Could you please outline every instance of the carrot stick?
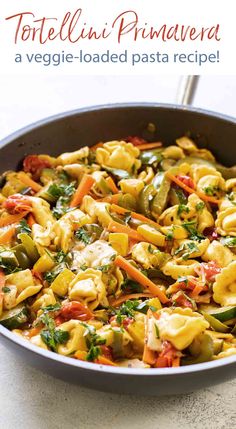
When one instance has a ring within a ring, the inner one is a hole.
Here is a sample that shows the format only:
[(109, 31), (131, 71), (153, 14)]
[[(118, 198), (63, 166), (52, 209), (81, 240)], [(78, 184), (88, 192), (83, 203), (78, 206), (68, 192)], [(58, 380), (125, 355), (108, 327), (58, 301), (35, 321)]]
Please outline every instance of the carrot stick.
[(120, 193), (116, 193), (118, 194), (109, 195), (101, 199), (97, 200), (98, 201), (103, 202), (107, 202), (113, 204), (111, 203), (117, 204), (119, 200), (119, 198), (122, 194)]
[(189, 295), (191, 298), (195, 298), (198, 297), (199, 294), (204, 290), (204, 286), (200, 284), (197, 284)]
[(125, 270), (128, 275), (139, 283), (145, 288), (148, 288), (151, 294), (158, 297), (163, 304), (167, 303), (168, 299), (165, 294), (160, 288), (159, 286), (154, 283), (147, 277), (125, 259), (122, 256), (118, 255), (114, 261), (115, 265)]
[(11, 226), (7, 229), (7, 230), (3, 232), (4, 233), (0, 235), (0, 245), (6, 244), (11, 242), (12, 239), (15, 233), (15, 229), (16, 229), (15, 225)]
[(177, 356), (173, 359), (172, 363), (172, 367), (179, 367), (180, 365), (180, 358), (181, 357)]
[(171, 172), (166, 171), (165, 174), (169, 179), (175, 183), (180, 187), (190, 194), (194, 193), (198, 195), (201, 199), (211, 203), (218, 204), (221, 202), (221, 201), (213, 197), (207, 195), (200, 191), (195, 190), (185, 184), (175, 176), (170, 173)]
[(154, 365), (156, 361), (156, 352), (150, 349), (147, 344), (148, 340), (148, 325), (149, 321), (152, 316), (152, 313), (150, 309), (149, 308), (145, 321), (145, 333), (144, 344), (144, 348), (142, 360), (146, 363), (150, 365)]
[(99, 142), (101, 143), (98, 143), (90, 147), (90, 150), (94, 151), (98, 148), (103, 147), (103, 143)]
[(5, 280), (6, 280), (4, 272), (1, 270), (0, 271), (0, 294), (2, 290), (2, 288), (3, 288), (5, 284)]
[(144, 238), (133, 229), (128, 226), (124, 225), (121, 224), (115, 221), (111, 221), (108, 225), (107, 230), (110, 232), (124, 233), (128, 234), (129, 237), (137, 241), (145, 241)]
[(109, 359), (104, 356), (98, 356), (97, 361), (96, 359), (96, 363), (106, 365), (113, 366), (117, 366), (113, 361)]
[(42, 186), (30, 178), (25, 172), (22, 171), (18, 173), (18, 176), (19, 180), (29, 187), (31, 187), (33, 191), (38, 192), (42, 189)]
[(162, 147), (162, 143), (160, 142), (155, 142), (151, 143), (147, 143), (136, 146), (139, 147), (137, 148), (141, 150), (145, 150), (152, 149)]
[(129, 210), (119, 206), (120, 205), (112, 204), (111, 205), (111, 209), (117, 213), (120, 214), (124, 214), (124, 215), (128, 212), (129, 212), (132, 218), (142, 221), (145, 223), (149, 223), (158, 228), (162, 227), (156, 222), (150, 219), (141, 214), (131, 211), (130, 213)]
[(39, 334), (42, 328), (42, 326), (38, 326), (38, 327), (31, 328), (29, 331), (27, 336), (30, 338)]
[(115, 299), (111, 302), (111, 306), (113, 307), (117, 307), (124, 302), (128, 300), (134, 299), (145, 298), (149, 298), (153, 296), (152, 294), (148, 293), (133, 293), (135, 294), (131, 294), (123, 295), (120, 297), (116, 299)]
[(110, 176), (105, 179), (105, 180), (107, 184), (113, 193), (115, 194), (119, 193), (119, 190), (116, 185), (113, 179)]
[(91, 188), (95, 182), (95, 180), (91, 175), (85, 174), (84, 174), (73, 197), (70, 204), (70, 207), (76, 207), (81, 203), (84, 196), (88, 194)]
[(74, 355), (74, 357), (80, 360), (84, 361), (86, 360), (87, 352), (78, 350)]
[(30, 212), (28, 211), (23, 212), (18, 214), (12, 215), (8, 215), (0, 217), (0, 227), (2, 227), (13, 224), (18, 222), (23, 218)]
[(33, 213), (30, 213), (27, 219), (27, 222), (31, 229), (32, 227), (36, 222), (36, 221), (33, 215), (31, 214)]

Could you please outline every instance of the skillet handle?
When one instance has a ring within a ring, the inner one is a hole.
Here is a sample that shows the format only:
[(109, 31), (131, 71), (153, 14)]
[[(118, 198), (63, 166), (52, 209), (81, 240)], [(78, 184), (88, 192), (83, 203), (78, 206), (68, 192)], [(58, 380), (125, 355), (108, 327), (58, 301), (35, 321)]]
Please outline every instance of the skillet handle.
[(192, 105), (199, 81), (200, 76), (198, 75), (190, 75), (188, 76), (183, 76), (181, 79), (178, 90), (177, 99), (177, 103), (183, 105)]

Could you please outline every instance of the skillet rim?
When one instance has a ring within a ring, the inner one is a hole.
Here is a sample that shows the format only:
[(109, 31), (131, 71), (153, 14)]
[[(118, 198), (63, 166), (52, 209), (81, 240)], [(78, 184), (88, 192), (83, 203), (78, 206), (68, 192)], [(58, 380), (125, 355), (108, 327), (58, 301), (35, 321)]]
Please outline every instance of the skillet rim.
[(193, 113), (197, 113), (203, 116), (208, 117), (210, 116), (217, 119), (231, 123), (232, 125), (236, 124), (236, 116), (235, 118), (232, 116), (205, 109), (190, 106), (167, 103), (136, 102), (134, 103), (113, 103), (101, 104), (75, 109), (65, 111), (55, 114), (49, 116), (41, 119), (22, 127), (0, 140), (0, 150), (5, 146), (13, 141), (13, 140), (22, 136), (26, 133), (33, 131), (35, 129), (51, 123), (58, 120), (79, 114), (90, 112), (94, 112), (102, 110), (117, 109), (135, 108), (139, 109), (144, 108), (148, 108), (171, 109), (175, 111), (188, 111)]
[[(85, 362), (61, 355), (40, 348), (21, 338), (4, 327), (0, 325), (0, 334), (17, 345), (44, 358), (56, 361), (66, 366), (70, 366), (91, 371), (97, 371), (116, 375), (143, 376), (171, 376), (184, 374), (188, 374), (205, 371), (222, 367), (236, 363), (236, 355), (229, 356), (221, 359), (198, 364), (179, 367), (177, 368), (148, 368), (144, 369), (140, 368), (109, 367), (109, 366)], [(110, 103), (85, 107), (71, 110), (55, 114), (41, 119), (21, 128), (0, 140), (0, 152), (3, 147), (25, 134), (43, 126), (67, 117), (90, 112), (113, 109), (144, 108), (157, 109), (169, 109), (181, 111), (187, 111), (199, 114), (202, 116), (215, 118), (221, 121), (225, 121), (231, 123), (232, 125), (236, 124), (236, 118), (231, 116), (205, 109), (189, 106), (166, 103), (136, 102), (134, 103)]]

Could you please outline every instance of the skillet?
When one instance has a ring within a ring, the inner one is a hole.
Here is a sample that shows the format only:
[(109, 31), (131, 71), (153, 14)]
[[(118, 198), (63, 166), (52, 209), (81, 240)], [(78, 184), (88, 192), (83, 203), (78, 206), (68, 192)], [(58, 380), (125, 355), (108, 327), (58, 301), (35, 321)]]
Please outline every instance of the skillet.
[[(199, 146), (211, 149), (221, 163), (229, 166), (236, 163), (236, 120), (221, 114), (217, 114), (192, 107), (173, 105), (139, 103), (141, 104), (118, 104), (94, 107), (67, 112), (46, 119), (24, 128), (4, 139), (0, 144), (0, 173), (18, 167), (19, 163), (27, 154), (42, 153), (57, 155), (63, 152), (75, 150), (82, 146), (87, 145), (91, 146), (99, 141), (106, 141), (122, 138), (128, 135), (137, 135), (154, 141), (161, 140), (165, 145), (172, 144), (176, 138), (189, 132)], [(0, 340), (11, 350), (29, 364), (49, 374), (70, 382), (101, 390), (117, 393), (148, 395), (160, 395), (184, 393), (228, 380), (234, 377), (236, 366), (236, 355), (215, 361), (175, 368), (151, 369), (133, 369), (117, 367), (109, 367), (75, 360), (39, 348), (25, 341), (0, 325)], [(147, 129), (148, 122), (156, 125), (156, 130), (152, 135)]]

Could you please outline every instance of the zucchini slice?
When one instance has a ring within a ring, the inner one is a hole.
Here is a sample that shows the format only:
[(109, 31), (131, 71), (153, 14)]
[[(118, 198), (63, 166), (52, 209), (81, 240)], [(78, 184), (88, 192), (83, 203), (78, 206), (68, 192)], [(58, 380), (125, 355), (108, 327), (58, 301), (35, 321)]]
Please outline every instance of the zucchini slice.
[(14, 329), (18, 328), (23, 324), (27, 322), (29, 314), (27, 309), (25, 305), (20, 304), (16, 307), (8, 311), (4, 312), (0, 319), (0, 324), (7, 328), (11, 330)]
[(204, 310), (206, 312), (212, 316), (217, 319), (221, 322), (223, 322), (227, 321), (236, 317), (236, 306), (227, 306), (229, 307), (225, 307), (215, 308), (209, 307), (209, 309), (205, 307)]

